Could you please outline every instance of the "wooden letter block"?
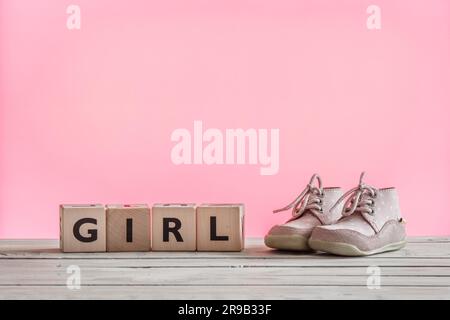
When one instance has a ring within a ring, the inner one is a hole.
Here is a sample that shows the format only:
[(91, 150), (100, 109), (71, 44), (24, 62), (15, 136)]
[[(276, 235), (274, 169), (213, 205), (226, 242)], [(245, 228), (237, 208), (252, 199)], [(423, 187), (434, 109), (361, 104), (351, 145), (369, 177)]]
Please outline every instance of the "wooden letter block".
[(151, 249), (150, 226), (150, 208), (145, 204), (129, 204), (122, 205), (107, 205), (106, 210), (106, 214), (107, 220), (106, 224), (107, 228), (107, 251), (115, 252), (132, 251), (148, 251)]
[(77, 205), (60, 205), (60, 247), (63, 252), (106, 252), (106, 216), (104, 206), (99, 204), (87, 204)]
[(244, 236), (243, 232), (244, 228), (244, 204), (203, 204), (197, 208), (197, 251), (241, 251), (244, 247)]
[(196, 251), (196, 215), (195, 204), (154, 204), (152, 211), (152, 249), (155, 251)]

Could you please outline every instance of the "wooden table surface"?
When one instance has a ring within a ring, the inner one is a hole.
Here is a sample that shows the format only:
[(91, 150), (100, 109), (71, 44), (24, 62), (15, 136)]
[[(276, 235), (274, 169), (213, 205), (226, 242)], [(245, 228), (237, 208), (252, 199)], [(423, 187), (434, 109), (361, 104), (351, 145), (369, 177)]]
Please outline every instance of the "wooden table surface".
[[(198, 252), (82, 253), (61, 253), (58, 248), (59, 242), (55, 240), (0, 240), (0, 299), (162, 299), (446, 299), (450, 299), (450, 237), (434, 238), (410, 238), (407, 246), (403, 250), (367, 257), (357, 258), (337, 257), (324, 254), (305, 254), (278, 252), (265, 248), (261, 239), (247, 239), (246, 248), (243, 252), (218, 252), (214, 253)], [(69, 265), (79, 267), (81, 278), (81, 289), (71, 289), (67, 287)], [(373, 270), (380, 272), (380, 287), (371, 289), (366, 285), (374, 283), (370, 277)]]

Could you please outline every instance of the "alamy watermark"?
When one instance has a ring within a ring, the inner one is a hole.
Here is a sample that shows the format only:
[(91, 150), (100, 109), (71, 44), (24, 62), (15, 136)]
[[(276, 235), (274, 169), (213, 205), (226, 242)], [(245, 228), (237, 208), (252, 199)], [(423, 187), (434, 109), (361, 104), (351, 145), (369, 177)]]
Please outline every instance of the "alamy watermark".
[(381, 268), (377, 266), (368, 266), (365, 273), (369, 275), (366, 282), (366, 285), (369, 290), (378, 289), (382, 288), (381, 287)]
[(380, 30), (381, 28), (381, 9), (379, 6), (375, 5), (372, 4), (367, 7), (366, 12), (366, 13), (370, 15), (367, 17), (366, 24), (367, 29), (372, 30)]
[(66, 285), (69, 290), (80, 290), (81, 288), (81, 270), (79, 266), (77, 265), (71, 265), (67, 267), (66, 272), (66, 273), (70, 275), (67, 277)]
[(67, 29), (72, 30), (77, 30), (81, 29), (81, 10), (79, 6), (77, 5), (71, 4), (66, 8), (66, 12), (68, 15), (66, 22), (66, 25)]
[(278, 173), (279, 167), (279, 147), (280, 129), (253, 129), (255, 128), (243, 129), (239, 128), (222, 130), (215, 128), (204, 129), (202, 121), (194, 121), (192, 133), (189, 129), (183, 128), (179, 128), (174, 130), (171, 135), (171, 141), (176, 143), (171, 150), (171, 160), (173, 164), (180, 165), (202, 164), (211, 165), (260, 165), (260, 175), (274, 175)]

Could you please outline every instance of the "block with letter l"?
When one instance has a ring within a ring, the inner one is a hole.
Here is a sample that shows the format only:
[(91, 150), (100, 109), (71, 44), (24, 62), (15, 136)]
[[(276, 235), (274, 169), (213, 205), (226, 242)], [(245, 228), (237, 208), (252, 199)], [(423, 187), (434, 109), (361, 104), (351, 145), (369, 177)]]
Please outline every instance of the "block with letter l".
[(106, 215), (104, 206), (99, 204), (66, 204), (64, 205), (60, 205), (60, 247), (63, 252), (106, 252)]
[(197, 251), (241, 251), (244, 247), (244, 204), (203, 204), (197, 207)]
[(168, 204), (155, 204), (152, 209), (152, 249), (155, 251), (196, 251), (196, 208), (195, 204), (180, 204), (170, 203)]

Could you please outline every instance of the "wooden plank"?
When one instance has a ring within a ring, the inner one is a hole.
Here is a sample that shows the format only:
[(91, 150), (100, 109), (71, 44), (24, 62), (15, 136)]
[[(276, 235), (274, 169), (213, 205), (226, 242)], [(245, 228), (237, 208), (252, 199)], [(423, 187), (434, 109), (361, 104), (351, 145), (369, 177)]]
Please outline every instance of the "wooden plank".
[(377, 266), (385, 270), (405, 270), (404, 273), (413, 271), (418, 275), (425, 275), (440, 271), (439, 275), (448, 275), (450, 272), (450, 264), (439, 264), (440, 260), (432, 259), (426, 259), (415, 261), (413, 265), (406, 265), (404, 259), (398, 260), (391, 259), (379, 260), (380, 264), (376, 264), (367, 259), (342, 259), (345, 263), (336, 264), (336, 260), (311, 261), (305, 260), (285, 260), (265, 259), (243, 260), (213, 259), (170, 259), (132, 260), (128, 259), (124, 260), (104, 259), (58, 260), (39, 260), (35, 259), (25, 260), (10, 259), (12, 260), (0, 260), (0, 269), (3, 271), (17, 272), (43, 270), (49, 269), (54, 270), (58, 268), (65, 268), (71, 265), (76, 265), (81, 268), (102, 270), (105, 269), (115, 269), (126, 268), (131, 270), (142, 269), (168, 269), (197, 268), (201, 269), (218, 268), (232, 268), (239, 269), (246, 268), (250, 269), (267, 268), (296, 268), (319, 274), (323, 273), (328, 274), (334, 270), (365, 270), (370, 266)]
[[(163, 258), (170, 259), (186, 258), (193, 259), (215, 258), (246, 259), (262, 258), (269, 259), (316, 259), (321, 258), (326, 255), (286, 252), (282, 252), (266, 248), (262, 243), (262, 239), (251, 239), (247, 245), (245, 250), (241, 252), (124, 252), (116, 253), (112, 252), (100, 253), (61, 253), (58, 247), (58, 242), (54, 240), (47, 240), (35, 242), (23, 241), (0, 241), (0, 259), (77, 259), (159, 259)], [(450, 259), (450, 242), (437, 242), (432, 245), (427, 242), (414, 242), (408, 244), (404, 249), (397, 251), (389, 252), (378, 255), (370, 256), (371, 260), (390, 257), (395, 258), (429, 258)]]
[[(223, 269), (236, 270), (243, 269), (242, 273), (247, 272), (253, 272), (255, 275), (259, 272), (270, 272), (269, 270), (273, 269), (286, 274), (295, 274), (305, 276), (368, 276), (368, 267), (316, 267), (312, 266), (290, 267), (273, 267), (269, 266), (261, 267), (231, 267), (219, 266), (211, 268), (220, 270), (214, 272), (218, 272)], [(188, 268), (191, 273), (200, 272), (206, 272), (201, 269), (212, 269), (209, 267), (187, 267), (183, 268), (162, 266), (163, 267), (139, 266), (109, 266), (111, 265), (101, 267), (94, 265), (89, 266), (82, 264), (74, 264), (80, 268), (82, 272), (91, 275), (96, 273), (110, 273), (114, 276), (123, 272), (142, 274), (146, 275), (148, 273), (157, 274), (164, 270), (175, 273), (180, 272)], [(69, 266), (75, 266), (72, 264), (59, 264), (55, 266), (37, 266), (41, 269), (29, 265), (21, 266), (9, 265), (11, 266), (2, 266), (2, 272), (0, 275), (0, 283), (11, 284), (12, 279), (20, 279), (21, 281), (27, 278), (32, 279), (36, 279), (36, 270), (39, 270), (39, 276), (53, 273), (58, 273), (57, 278), (64, 274)], [(380, 267), (381, 276), (401, 276), (405, 277), (409, 276), (424, 277), (450, 277), (450, 268), (446, 267)]]
[[(92, 269), (82, 268), (81, 273), (81, 285), (124, 285), (128, 286), (151, 285), (156, 286), (167, 285), (190, 286), (208, 285), (215, 286), (239, 286), (258, 285), (271, 286), (275, 285), (294, 286), (326, 286), (330, 285), (337, 286), (366, 286), (369, 276), (363, 269), (359, 274), (349, 275), (339, 273), (337, 267), (329, 274), (324, 273), (319, 275), (303, 274), (303, 270), (296, 268), (214, 268), (210, 269), (188, 268), (178, 268), (136, 269), (124, 268)], [(0, 275), (0, 286), (13, 286), (36, 285), (44, 286), (53, 285), (65, 285), (69, 276), (66, 272), (66, 267), (56, 269), (40, 269), (37, 277), (36, 270), (19, 270), (14, 273), (10, 272)], [(382, 272), (380, 277), (382, 286), (421, 286), (450, 287), (450, 276), (422, 275), (387, 275)]]
[(79, 290), (70, 290), (62, 286), (48, 286), (44, 287), (26, 286), (19, 287), (0, 287), (0, 299), (130, 299), (205, 299), (209, 300), (228, 299), (334, 299), (342, 300), (347, 299), (357, 300), (362, 299), (450, 299), (450, 287), (386, 287), (370, 290), (364, 287), (346, 286), (224, 286), (217, 287), (213, 286), (123, 286), (92, 286), (83, 287)]
[(397, 267), (450, 267), (450, 259), (428, 258), (404, 259), (406, 258), (381, 258), (373, 259), (369, 257), (354, 258), (327, 256), (321, 257), (307, 256), (298, 259), (290, 258), (266, 258), (256, 257), (252, 258), (244, 257), (231, 259), (227, 257), (209, 258), (168, 258), (136, 259), (111, 259), (93, 259), (78, 258), (68, 259), (0, 259), (1, 264), (5, 261), (16, 260), (21, 262), (34, 260), (39, 261), (68, 261), (72, 264), (75, 264), (82, 260), (87, 261), (99, 261), (105, 265), (112, 265), (113, 261), (141, 261), (143, 265), (158, 267), (259, 267), (263, 266), (280, 267), (353, 267), (358, 266), (362, 267), (373, 266), (388, 267), (386, 266)]
[[(59, 239), (0, 239), (0, 251), (7, 248), (22, 249), (28, 249), (49, 248), (59, 248)], [(450, 243), (450, 236), (444, 237), (433, 237), (408, 237), (408, 243)], [(256, 237), (250, 237), (246, 239), (246, 247), (263, 246), (263, 239)]]
[[(172, 267), (162, 264), (156, 267), (152, 265), (154, 261), (79, 260), (75, 261), (37, 260), (5, 260), (0, 263), (1, 270), (0, 277), (0, 285), (65, 285), (68, 275), (66, 271), (68, 266), (75, 265), (81, 269), (82, 283), (86, 285), (185, 285), (278, 285), (358, 285), (365, 286), (368, 277), (367, 266), (361, 267), (330, 267), (326, 268), (312, 267), (276, 267), (264, 266), (232, 267), (228, 265), (212, 267), (190, 267), (183, 265)], [(380, 267), (383, 286), (450, 286), (450, 267)]]
[[(270, 299), (361, 299), (450, 299), (450, 238), (411, 238), (407, 247), (402, 250), (369, 257), (354, 258), (338, 257), (322, 254), (305, 254), (278, 252), (265, 248), (261, 239), (248, 239), (245, 252), (150, 252), (62, 254), (58, 248), (58, 242), (54, 240), (0, 240), (0, 299), (27, 298), (52, 299), (128, 298), (156, 299)], [(66, 269), (70, 264), (81, 267), (82, 290), (72, 291), (66, 288), (67, 273)], [(366, 272), (369, 265), (381, 267), (381, 289), (369, 290), (366, 285), (369, 276)]]

